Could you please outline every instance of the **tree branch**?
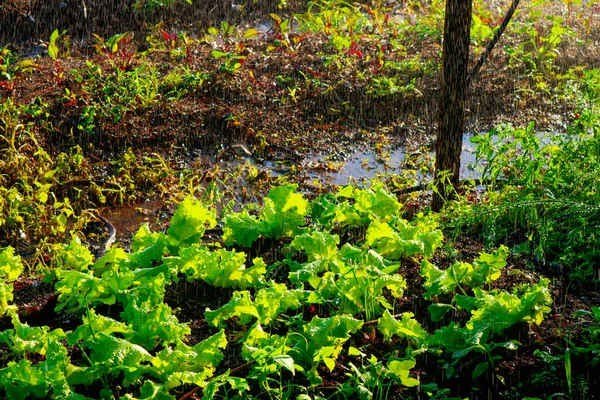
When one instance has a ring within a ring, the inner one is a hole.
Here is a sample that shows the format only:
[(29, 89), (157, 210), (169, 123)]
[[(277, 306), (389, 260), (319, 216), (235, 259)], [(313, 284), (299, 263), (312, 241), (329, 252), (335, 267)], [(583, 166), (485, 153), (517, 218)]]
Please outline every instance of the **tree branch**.
[(470, 72), (467, 78), (467, 89), (469, 89), (471, 84), (478, 74), (482, 66), (485, 62), (499, 40), (504, 31), (511, 19), (519, 4), (520, 0), (512, 0), (512, 3), (503, 20), (500, 26), (495, 32), (493, 37), (480, 57), (477, 63)]

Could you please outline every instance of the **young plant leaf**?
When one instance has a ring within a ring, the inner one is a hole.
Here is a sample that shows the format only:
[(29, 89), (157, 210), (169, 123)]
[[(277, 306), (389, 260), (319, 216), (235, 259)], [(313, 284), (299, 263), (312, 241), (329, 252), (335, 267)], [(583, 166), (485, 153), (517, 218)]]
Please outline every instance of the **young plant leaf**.
[(453, 308), (451, 305), (447, 304), (437, 303), (433, 303), (428, 306), (428, 310), (431, 316), (431, 320), (434, 322), (438, 322), (441, 321), (445, 314)]
[(273, 361), (274, 361), (279, 365), (286, 369), (292, 373), (292, 375), (295, 375), (295, 364), (293, 359), (291, 356), (284, 354), (281, 354), (273, 356)]
[(18, 255), (14, 255), (14, 250), (12, 247), (8, 247), (1, 252), (0, 253), (0, 277), (5, 279), (9, 281), (13, 281), (17, 279), (23, 272), (24, 267), (21, 262), (21, 257)]
[(167, 232), (169, 238), (176, 240), (176, 245), (180, 247), (186, 247), (194, 243), (199, 243), (203, 235), (207, 224), (212, 228), (216, 226), (216, 211), (213, 209), (209, 210), (197, 200), (187, 196), (179, 206), (176, 212), (171, 220), (171, 224)]
[(399, 322), (390, 314), (388, 310), (385, 310), (382, 317), (378, 321), (378, 329), (384, 334), (384, 340), (389, 341), (394, 334), (402, 338), (406, 337), (418, 344), (424, 343), (427, 339), (429, 335), (414, 318), (414, 314), (410, 312), (406, 312), (402, 314), (402, 318)]
[(387, 365), (388, 371), (387, 375), (399, 381), (401, 385), (408, 387), (413, 387), (419, 385), (420, 381), (416, 379), (409, 376), (410, 370), (415, 367), (416, 363), (415, 359), (410, 359), (406, 360), (393, 360), (389, 361)]

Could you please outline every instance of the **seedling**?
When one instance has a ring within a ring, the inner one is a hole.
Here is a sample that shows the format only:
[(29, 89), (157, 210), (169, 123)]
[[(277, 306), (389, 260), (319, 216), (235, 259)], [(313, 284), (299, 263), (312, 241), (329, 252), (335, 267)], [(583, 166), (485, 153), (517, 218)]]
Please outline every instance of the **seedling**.
[(130, 49), (130, 45), (133, 38), (133, 32), (126, 32), (124, 33), (115, 35), (106, 40), (98, 35), (94, 34), (93, 35), (96, 40), (96, 43), (92, 45), (100, 55), (104, 57), (113, 67), (123, 71), (125, 71), (131, 62), (135, 54), (135, 52)]
[[(213, 38), (218, 49), (211, 51), (211, 56), (217, 59), (223, 59), (224, 61), (220, 68), (221, 71), (229, 74), (235, 73), (244, 63), (247, 55), (249, 51), (246, 47), (245, 43), (236, 42), (232, 39), (236, 28), (225, 21), (223, 21), (219, 30), (213, 27), (208, 29), (208, 33)], [(259, 35), (259, 33), (255, 28), (250, 28), (243, 34), (246, 39)]]
[(171, 5), (171, 4), (184, 1), (189, 4), (192, 4), (192, 0), (135, 0), (132, 5), (134, 9), (139, 10), (143, 10), (149, 12), (153, 11), (157, 8), (163, 8)]
[(58, 84), (62, 84), (63, 72), (60, 65), (59, 59), (64, 56), (68, 49), (69, 38), (66, 34), (66, 31), (61, 32), (57, 29), (51, 33), (49, 42), (46, 43), (48, 51), (48, 54), (54, 61), (55, 70), (54, 75), (56, 78)]
[(270, 15), (275, 24), (273, 26), (270, 31), (273, 38), (272, 45), (267, 46), (267, 51), (271, 52), (273, 51), (280, 50), (291, 56), (297, 56), (299, 48), (306, 37), (307, 33), (290, 37), (291, 29), (289, 20), (283, 19), (276, 14), (272, 13)]
[(15, 83), (14, 82), (14, 70), (10, 67), (14, 64), (15, 58), (11, 51), (7, 47), (3, 47), (0, 52), (0, 75), (2, 79), (0, 82), (0, 88), (10, 93), (14, 90)]

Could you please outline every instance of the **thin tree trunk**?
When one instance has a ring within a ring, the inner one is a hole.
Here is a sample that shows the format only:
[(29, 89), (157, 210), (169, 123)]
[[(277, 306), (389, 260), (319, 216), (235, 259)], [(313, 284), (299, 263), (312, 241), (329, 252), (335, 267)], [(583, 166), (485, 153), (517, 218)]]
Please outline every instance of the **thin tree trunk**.
[[(433, 196), (432, 207), (433, 211), (439, 211), (446, 200), (451, 199), (459, 180), (460, 160), (464, 127), (464, 112), (467, 90), (467, 82), (472, 4), (472, 0), (447, 0), (444, 28), (441, 88), (441, 103), (436, 144), (436, 154), (435, 177), (437, 181), (437, 190)], [(446, 171), (450, 173), (450, 186), (447, 181), (440, 179)]]

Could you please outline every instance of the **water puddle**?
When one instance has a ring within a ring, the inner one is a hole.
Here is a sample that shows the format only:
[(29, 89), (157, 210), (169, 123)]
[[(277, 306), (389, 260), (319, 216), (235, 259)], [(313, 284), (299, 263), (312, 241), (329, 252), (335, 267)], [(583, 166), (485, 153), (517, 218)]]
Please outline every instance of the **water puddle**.
[[(408, 169), (419, 168), (415, 165), (420, 161), (433, 160), (434, 153), (432, 152), (422, 154), (416, 153), (407, 153), (403, 147), (399, 146), (388, 151), (389, 156), (385, 162), (380, 158), (374, 150), (357, 150), (337, 171), (325, 172), (323, 174), (328, 183), (336, 185), (345, 185), (352, 181), (365, 181), (376, 177), (381, 174), (392, 174), (399, 173)], [(479, 172), (475, 169), (468, 166), (474, 165), (476, 160), (473, 153), (475, 148), (474, 144), (470, 142), (471, 134), (465, 134), (463, 137), (463, 144), (461, 156), (461, 168), (460, 175), (461, 179), (475, 179), (480, 178)], [(421, 179), (432, 179), (431, 173), (423, 173), (417, 170), (417, 177)]]
[[(311, 192), (311, 187), (319, 188), (325, 184), (342, 186), (351, 183), (363, 183), (382, 175), (402, 174), (409, 170), (414, 170), (417, 178), (422, 181), (429, 181), (433, 178), (431, 170), (419, 170), (421, 165), (433, 166), (434, 152), (409, 152), (403, 146), (397, 145), (384, 149), (384, 153), (369, 149), (356, 150), (345, 162), (332, 161), (322, 156), (307, 157), (298, 164), (286, 159), (276, 160), (258, 160), (251, 154), (238, 154), (222, 153), (229, 156), (222, 159), (214, 155), (194, 154), (191, 162), (210, 167), (217, 165), (224, 170), (237, 170), (248, 171), (247, 165), (258, 170), (258, 174), (268, 174), (272, 179), (290, 174), (303, 181), (303, 190)], [(152, 230), (165, 230), (165, 223), (174, 210), (174, 206), (165, 204), (161, 199), (155, 200), (133, 205), (126, 205), (116, 208), (103, 208), (98, 211), (114, 225), (120, 244), (128, 245), (132, 236), (142, 224), (149, 223)], [(464, 134), (463, 139), (460, 179), (477, 179), (482, 176), (475, 166), (475, 146), (470, 140), (473, 134)], [(549, 145), (552, 141), (551, 136), (546, 133), (538, 133), (542, 145)], [(245, 179), (242, 173), (237, 184), (244, 185)], [(484, 166), (482, 161), (478, 166)]]
[(125, 204), (116, 208), (112, 207), (108, 207), (99, 209), (99, 213), (109, 221), (115, 227), (117, 238), (122, 246), (128, 246), (131, 239), (140, 227), (145, 224), (149, 224), (152, 231), (164, 231), (163, 223), (170, 219), (170, 215), (174, 210), (173, 205), (166, 205), (163, 200), (159, 198), (136, 204)]
[[(374, 149), (355, 149), (350, 157), (343, 162), (329, 159), (327, 156), (317, 155), (308, 156), (298, 164), (286, 159), (278, 160), (257, 160), (251, 155), (240, 155), (232, 159), (218, 161), (232, 168), (244, 162), (254, 166), (261, 172), (266, 173), (275, 178), (286, 175), (294, 171), (304, 174), (302, 179), (306, 182), (312, 181), (316, 184), (322, 184), (343, 186), (352, 183), (363, 183), (383, 175), (405, 174), (410, 171), (418, 180), (425, 182), (430, 181), (433, 177), (433, 168), (434, 152), (407, 151), (403, 145), (392, 145), (378, 152)], [(475, 144), (471, 143), (472, 133), (464, 133), (461, 158), (460, 180), (481, 179), (480, 169), (485, 166), (486, 160), (481, 160), (476, 165)], [(540, 146), (552, 144), (555, 133), (540, 132), (536, 134), (540, 140)], [(217, 161), (215, 157), (206, 156), (205, 165), (211, 165)], [(491, 138), (494, 142), (499, 139), (495, 135)], [(199, 156), (196, 160), (202, 160)], [(427, 168), (421, 169), (422, 165)]]

